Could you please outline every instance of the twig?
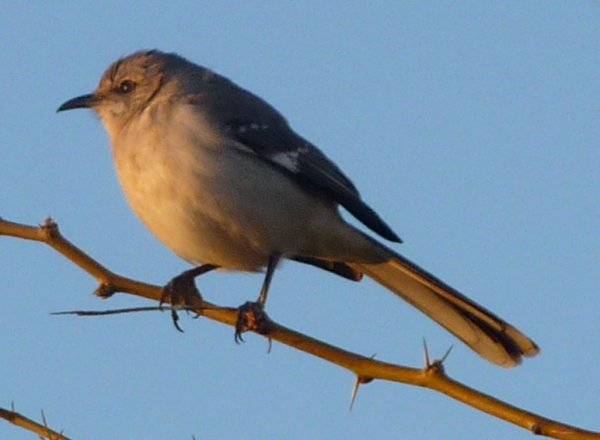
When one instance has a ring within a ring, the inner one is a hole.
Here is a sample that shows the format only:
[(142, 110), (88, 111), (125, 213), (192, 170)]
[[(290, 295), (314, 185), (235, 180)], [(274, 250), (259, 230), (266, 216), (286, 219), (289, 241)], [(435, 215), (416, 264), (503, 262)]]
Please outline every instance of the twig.
[(67, 311), (53, 312), (49, 314), (56, 316), (65, 315), (88, 316), (102, 316), (120, 314), (124, 314), (142, 312), (152, 311), (175, 310), (186, 310), (188, 307), (168, 307), (151, 306), (147, 307), (141, 307), (129, 308), (106, 310), (81, 310)]
[[(444, 371), (443, 361), (434, 361), (422, 368), (412, 368), (380, 361), (347, 351), (285, 327), (269, 319), (261, 330), (266, 332), (267, 337), (337, 365), (350, 371), (364, 383), (364, 378), (371, 380), (377, 379), (403, 383), (432, 389), (479, 410), (524, 428), (535, 434), (560, 439), (590, 439), (600, 440), (600, 433), (585, 430), (558, 422), (508, 404), (467, 386), (448, 377)], [(36, 227), (19, 224), (0, 219), (0, 234), (46, 243), (69, 259), (99, 281), (99, 287), (96, 292), (103, 296), (117, 292), (123, 292), (157, 301), (161, 299), (162, 287), (130, 279), (112, 272), (100, 264), (64, 238), (59, 232), (58, 227), (54, 221), (47, 219), (42, 226)], [(216, 306), (199, 298), (191, 298), (190, 308), (207, 318), (230, 325), (235, 326), (237, 315), (236, 309)]]

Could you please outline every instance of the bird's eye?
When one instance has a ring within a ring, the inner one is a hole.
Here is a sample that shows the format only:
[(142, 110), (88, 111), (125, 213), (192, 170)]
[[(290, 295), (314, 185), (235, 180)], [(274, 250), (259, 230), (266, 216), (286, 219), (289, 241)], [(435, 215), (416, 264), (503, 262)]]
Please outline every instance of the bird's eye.
[(121, 82), (118, 87), (118, 92), (122, 94), (127, 94), (134, 90), (136, 85), (134, 81), (127, 79)]

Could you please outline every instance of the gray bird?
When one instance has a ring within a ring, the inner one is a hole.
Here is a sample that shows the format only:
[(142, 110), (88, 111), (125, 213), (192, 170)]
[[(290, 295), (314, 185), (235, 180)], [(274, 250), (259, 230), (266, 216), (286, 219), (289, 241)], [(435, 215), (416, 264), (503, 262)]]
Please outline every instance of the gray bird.
[(429, 316), (490, 362), (506, 367), (517, 365), (523, 356), (535, 356), (539, 351), (537, 345), (520, 331), (404, 257), (344, 221), (339, 212), (340, 205), (378, 235), (393, 242), (401, 241), (379, 215), (362, 200), (355, 186), (343, 172), (316, 147), (293, 131), (284, 117), (268, 103), (224, 77), (179, 56), (154, 50), (138, 52), (117, 61), (108, 68), (94, 93), (66, 101), (57, 111), (88, 107), (96, 111), (108, 133), (120, 183), (133, 210), (154, 234), (180, 257), (194, 264), (203, 264), (196, 275), (211, 269), (256, 272), (266, 269), (265, 280), (257, 303), (260, 310), (264, 307), (270, 281), (281, 258), (297, 260), (357, 281), (367, 275)]

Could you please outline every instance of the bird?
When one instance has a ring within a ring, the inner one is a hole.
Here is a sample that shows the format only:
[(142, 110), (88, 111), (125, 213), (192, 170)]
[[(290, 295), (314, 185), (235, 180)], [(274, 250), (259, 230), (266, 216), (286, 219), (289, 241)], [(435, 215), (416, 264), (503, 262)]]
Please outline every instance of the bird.
[[(153, 50), (142, 50), (121, 58), (109, 66), (94, 92), (65, 101), (57, 111), (85, 108), (94, 110), (107, 131), (120, 185), (132, 209), (151, 232), (178, 256), (197, 267), (192, 276), (212, 270), (266, 273), (255, 310), (264, 310), (271, 280), (280, 261), (284, 259), (299, 261), (355, 281), (367, 276), (412, 305), (438, 323), (486, 360), (503, 367), (512, 367), (539, 352), (539, 347), (521, 331), (381, 242), (401, 243), (401, 239), (392, 229), (362, 198), (354, 183), (318, 148), (293, 130), (285, 117), (265, 100), (210, 69), (196, 64), (177, 54)], [(341, 209), (346, 210), (375, 234), (368, 234), (342, 219)]]

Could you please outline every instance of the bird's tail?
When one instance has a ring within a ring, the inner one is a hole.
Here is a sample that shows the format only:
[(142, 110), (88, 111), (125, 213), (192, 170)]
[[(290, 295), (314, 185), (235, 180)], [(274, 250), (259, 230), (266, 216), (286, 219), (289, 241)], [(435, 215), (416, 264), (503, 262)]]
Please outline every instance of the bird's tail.
[(407, 259), (373, 240), (373, 243), (388, 254), (387, 261), (380, 263), (350, 263), (351, 267), (365, 274), (420, 310), (456, 336), (480, 355), (489, 361), (504, 367), (511, 367), (519, 364), (522, 356), (535, 356), (539, 351), (538, 345), (514, 327)]

